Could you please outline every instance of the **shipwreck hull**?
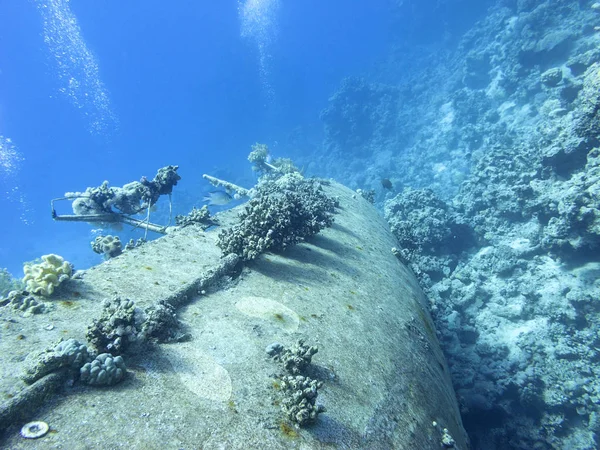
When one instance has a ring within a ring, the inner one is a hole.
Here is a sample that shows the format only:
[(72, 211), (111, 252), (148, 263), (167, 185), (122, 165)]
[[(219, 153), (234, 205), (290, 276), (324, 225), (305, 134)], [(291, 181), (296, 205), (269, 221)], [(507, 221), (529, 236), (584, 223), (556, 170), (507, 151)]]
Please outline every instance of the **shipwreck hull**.
[[(53, 297), (54, 310), (26, 318), (7, 307), (0, 308), (5, 324), (0, 342), (1, 388), (6, 400), (0, 411), (3, 432), (2, 448), (159, 448), (163, 449), (268, 448), (468, 449), (468, 445), (446, 363), (439, 346), (423, 294), (411, 272), (390, 251), (397, 244), (380, 214), (365, 199), (339, 184), (331, 183), (325, 192), (340, 199), (333, 227), (280, 255), (266, 254), (242, 267), (232, 258), (223, 260), (216, 244), (216, 232), (187, 227), (136, 248), (85, 272), (81, 278), (71, 280)], [(36, 396), (18, 376), (25, 370), (28, 354), (53, 346), (61, 338), (74, 338), (84, 343), (87, 326), (101, 314), (103, 300), (116, 295), (133, 300), (141, 309), (166, 301), (176, 307), (185, 340), (152, 346), (124, 355), (129, 375), (116, 386), (101, 388), (58, 382), (55, 373), (42, 394)], [(300, 339), (319, 348), (308, 370), (311, 377), (323, 382), (316, 402), (327, 408), (311, 426), (295, 427), (281, 411), (280, 365), (264, 349), (275, 341), (289, 348)], [(20, 427), (29, 420), (44, 420), (52, 431), (36, 441), (20, 438)], [(221, 216), (222, 224), (235, 220), (235, 209)]]

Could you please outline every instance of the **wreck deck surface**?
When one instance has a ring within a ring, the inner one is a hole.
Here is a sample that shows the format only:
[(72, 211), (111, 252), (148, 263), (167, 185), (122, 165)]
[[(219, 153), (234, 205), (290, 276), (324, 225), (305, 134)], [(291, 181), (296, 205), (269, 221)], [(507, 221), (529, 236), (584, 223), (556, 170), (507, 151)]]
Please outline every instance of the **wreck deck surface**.
[[(24, 421), (9, 426), (0, 445), (10, 449), (69, 448), (211, 449), (216, 448), (440, 448), (441, 430), (445, 426), (456, 442), (456, 448), (468, 448), (446, 365), (439, 347), (423, 295), (412, 273), (394, 257), (390, 249), (397, 244), (382, 219), (370, 203), (346, 188), (333, 182), (325, 191), (341, 200), (333, 227), (280, 255), (266, 254), (245, 266), (237, 278), (223, 277), (202, 294), (197, 287), (221, 261), (221, 251), (215, 246), (217, 232), (187, 227), (132, 250), (84, 272), (80, 278), (69, 281), (50, 301), (51, 311), (29, 317), (6, 307), (0, 309), (0, 393), (7, 399), (26, 387), (19, 377), (25, 366), (28, 354), (53, 346), (60, 338), (85, 341), (86, 327), (101, 314), (103, 300), (116, 295), (134, 300), (140, 309), (178, 297), (177, 317), (191, 338), (185, 342), (155, 345), (137, 354), (125, 354), (129, 376), (115, 387), (99, 388), (77, 384), (65, 386), (27, 419), (46, 421), (52, 430), (43, 438), (28, 441), (18, 435)], [(282, 368), (267, 355), (264, 348), (276, 341), (288, 347), (300, 339), (319, 347), (310, 374), (324, 382), (317, 401), (327, 408), (314, 425), (300, 429), (288, 428), (278, 404), (280, 397), (276, 377)], [(223, 225), (233, 221), (235, 210), (221, 216)]]

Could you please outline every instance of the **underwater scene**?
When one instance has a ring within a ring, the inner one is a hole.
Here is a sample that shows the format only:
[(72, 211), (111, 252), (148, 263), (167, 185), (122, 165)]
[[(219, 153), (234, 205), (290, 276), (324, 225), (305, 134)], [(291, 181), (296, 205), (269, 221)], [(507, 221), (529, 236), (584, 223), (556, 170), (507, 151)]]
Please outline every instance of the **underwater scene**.
[(166, 1), (4, 0), (0, 3), (0, 256), (0, 449), (322, 449), (591, 450), (600, 448), (600, 3), (593, 0), (272, 0)]

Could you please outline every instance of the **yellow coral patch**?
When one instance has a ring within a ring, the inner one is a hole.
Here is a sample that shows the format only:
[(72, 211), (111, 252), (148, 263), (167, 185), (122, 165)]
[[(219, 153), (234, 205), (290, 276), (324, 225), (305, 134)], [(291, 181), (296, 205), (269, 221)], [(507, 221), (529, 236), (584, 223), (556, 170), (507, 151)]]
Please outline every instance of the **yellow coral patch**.
[(49, 296), (53, 294), (55, 288), (63, 281), (71, 277), (72, 273), (71, 265), (58, 255), (51, 254), (42, 256), (42, 262), (38, 264), (25, 264), (23, 269), (25, 274), (23, 281), (26, 285), (28, 291), (34, 294)]

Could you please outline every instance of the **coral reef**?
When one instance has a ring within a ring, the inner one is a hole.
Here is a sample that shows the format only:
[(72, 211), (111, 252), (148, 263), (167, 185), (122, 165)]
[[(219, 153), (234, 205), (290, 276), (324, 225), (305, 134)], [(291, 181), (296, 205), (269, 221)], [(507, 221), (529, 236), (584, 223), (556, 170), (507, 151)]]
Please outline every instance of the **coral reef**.
[(274, 343), (268, 345), (265, 349), (266, 352), (269, 356), (274, 357), (278, 355), (284, 350), (284, 346), (278, 342), (274, 342)]
[[(464, 224), (459, 223), (460, 218), (453, 214), (445, 202), (438, 198), (431, 189), (418, 189), (406, 188), (403, 192), (385, 203), (385, 217), (390, 225), (392, 233), (397, 237), (402, 249), (406, 254), (405, 259), (410, 261), (412, 253), (426, 254), (453, 253), (465, 248), (468, 244), (466, 237), (468, 231)], [(452, 248), (443, 250), (452, 241), (456, 241)]]
[(381, 84), (368, 83), (364, 78), (354, 77), (348, 77), (343, 80), (338, 90), (329, 100), (329, 106), (321, 112), (320, 117), (324, 124), (326, 137), (325, 144), (328, 151), (339, 155), (353, 154), (363, 156), (385, 143), (389, 139), (395, 136), (395, 117), (400, 93), (397, 88)]
[(243, 260), (253, 260), (263, 252), (272, 250), (281, 251), (316, 234), (333, 223), (333, 217), (336, 201), (326, 196), (319, 181), (311, 179), (304, 179), (298, 172), (282, 176), (276, 180), (262, 180), (255, 189), (256, 193), (239, 217), (239, 222), (234, 226), (219, 233), (218, 244), (225, 255), (236, 254)]
[(119, 237), (110, 235), (105, 236), (99, 235), (101, 236), (97, 236), (93, 242), (91, 242), (92, 250), (96, 253), (103, 255), (107, 259), (115, 257), (122, 253), (122, 244)]
[(313, 355), (318, 352), (318, 348), (315, 346), (308, 346), (304, 344), (304, 340), (300, 340), (291, 348), (282, 348), (275, 347), (272, 349), (267, 349), (267, 353), (272, 352), (272, 355), (275, 360), (280, 362), (286, 371), (293, 375), (297, 375), (304, 372), (306, 368), (310, 365)]
[(86, 337), (91, 345), (95, 348), (98, 353), (103, 353), (108, 352), (116, 355), (120, 354), (126, 350), (127, 346), (137, 340), (138, 329), (141, 325), (141, 311), (135, 307), (135, 303), (131, 300), (115, 297), (112, 299), (104, 301), (102, 313), (100, 318), (94, 319), (92, 325), (88, 326)]
[[(408, 260), (429, 297), (443, 349), (448, 358), (466, 426), (476, 448), (562, 448), (585, 449), (597, 446), (598, 433), (594, 424), (599, 412), (594, 400), (599, 394), (596, 332), (600, 322), (600, 310), (592, 300), (600, 294), (595, 277), (600, 240), (598, 219), (600, 87), (597, 35), (590, 31), (598, 24), (598, 16), (585, 5), (563, 0), (556, 2), (505, 2), (465, 35), (455, 55), (438, 73), (450, 74), (447, 81), (426, 78), (438, 90), (419, 93), (427, 103), (413, 143), (402, 150), (394, 160), (400, 178), (413, 187), (430, 186), (444, 203), (431, 216), (444, 218), (437, 224), (462, 223), (473, 232), (469, 246), (456, 248), (456, 234), (440, 226), (437, 233), (427, 234), (426, 205), (435, 205), (424, 197), (387, 217), (399, 238), (405, 242), (396, 253)], [(440, 238), (435, 245), (416, 246), (409, 243), (411, 233), (417, 242), (431, 236)], [(412, 105), (406, 108), (415, 117), (419, 106)], [(461, 80), (453, 77), (462, 65)]]
[(22, 377), (25, 382), (30, 384), (48, 374), (56, 371), (60, 369), (67, 369), (74, 373), (78, 372), (83, 365), (88, 362), (89, 358), (87, 347), (74, 339), (69, 339), (65, 341), (61, 341), (53, 347), (34, 355), (29, 355), (27, 367)]
[(563, 73), (561, 68), (557, 67), (549, 69), (540, 75), (540, 81), (548, 87), (555, 87), (562, 81), (563, 77)]
[(161, 342), (182, 341), (187, 339), (188, 335), (180, 332), (180, 324), (176, 316), (174, 307), (163, 301), (143, 311), (135, 306), (134, 301), (127, 299), (123, 299), (117, 296), (109, 300), (105, 300), (100, 318), (94, 320), (88, 328), (86, 336), (91, 345), (99, 353), (110, 353), (114, 355), (122, 354), (130, 350), (133, 345), (139, 345), (154, 341)]
[(284, 174), (300, 172), (291, 159), (287, 158), (278, 158), (272, 159), (267, 145), (257, 143), (251, 146), (252, 150), (247, 159), (253, 164), (253, 170), (257, 172), (262, 176), (271, 176), (278, 177)]
[(138, 341), (146, 342), (154, 340), (162, 343), (175, 341), (180, 342), (189, 339), (189, 334), (180, 332), (181, 324), (177, 318), (174, 307), (165, 301), (160, 301), (157, 305), (145, 309), (141, 319), (142, 323), (140, 328), (140, 332), (137, 337)]
[(75, 215), (96, 215), (120, 213), (131, 215), (140, 213), (156, 203), (161, 195), (170, 195), (173, 188), (181, 178), (177, 173), (178, 166), (167, 166), (159, 169), (152, 181), (143, 176), (140, 181), (136, 181), (126, 184), (122, 187), (109, 187), (108, 181), (104, 181), (100, 187), (89, 187), (83, 192), (69, 192), (65, 194), (66, 198), (73, 200), (72, 207)]
[[(295, 155), (295, 160), (321, 176), (331, 176), (354, 188), (375, 189), (375, 205), (381, 209), (387, 200), (387, 217), (401, 243), (394, 252), (413, 269), (427, 293), (438, 332), (461, 404), (464, 422), (476, 449), (521, 448), (585, 450), (598, 447), (600, 414), (596, 400), (600, 393), (597, 332), (600, 322), (598, 271), (599, 230), (600, 58), (598, 39), (600, 16), (597, 2), (519, 0), (498, 2), (453, 45), (425, 46), (398, 43), (371, 79), (341, 84), (323, 114), (326, 154)], [(377, 189), (382, 176), (392, 177), (417, 192), (405, 197)], [(424, 22), (432, 15), (416, 2), (397, 2), (403, 8), (419, 9)], [(391, 105), (377, 92), (394, 92), (398, 101)], [(420, 191), (424, 187), (432, 190), (436, 199)], [(381, 130), (375, 123), (381, 116)], [(396, 211), (388, 210), (397, 201)]]
[(371, 189), (368, 190), (358, 189), (355, 191), (360, 195), (366, 200), (370, 203), (373, 204), (375, 203), (375, 190)]
[(600, 183), (600, 148), (593, 148), (587, 155), (587, 161), (582, 171), (573, 174), (567, 182), (555, 180), (552, 186), (547, 180), (536, 180), (532, 185), (540, 206), (540, 213), (548, 218), (540, 244), (544, 248), (564, 257), (573, 256), (579, 254), (595, 254), (600, 248)]
[(13, 278), (11, 274), (9, 273), (7, 269), (3, 268), (0, 271), (0, 298), (7, 296), (11, 291), (20, 290), (24, 288), (23, 284), (20, 280)]
[(316, 401), (318, 394), (318, 389), (322, 387), (323, 383), (313, 379), (299, 375), (295, 376), (288, 375), (281, 378), (281, 389), (284, 394), (284, 397), (281, 402), (281, 408), (288, 419), (292, 422), (300, 426), (304, 426), (316, 420), (318, 414), (325, 411), (325, 407), (321, 405), (317, 405)]
[(393, 249), (394, 254), (402, 261), (411, 267), (421, 283), (425, 285), (431, 284), (432, 279), (437, 280), (449, 274), (451, 268), (455, 266), (459, 255), (473, 244), (473, 237), (469, 226), (465, 224), (463, 219), (429, 189), (418, 189), (406, 188), (394, 198), (386, 201), (384, 215), (390, 226), (392, 232), (398, 240), (400, 247)]
[(178, 226), (185, 227), (193, 224), (197, 224), (201, 226), (204, 230), (219, 223), (213, 218), (211, 216), (207, 205), (205, 205), (199, 209), (194, 207), (187, 215), (177, 215), (175, 218), (176, 223)]
[(147, 242), (146, 239), (143, 238), (139, 238), (137, 241), (132, 238), (131, 238), (125, 246), (125, 250), (130, 250), (134, 248), (140, 247), (142, 245), (146, 242)]
[(23, 291), (12, 291), (7, 296), (6, 303), (2, 302), (2, 304), (6, 304), (16, 310), (22, 311), (24, 317), (28, 317), (34, 314), (39, 314), (45, 312), (47, 308), (46, 304), (37, 300), (32, 296)]
[(279, 169), (270, 163), (270, 156), (268, 146), (264, 144), (257, 143), (251, 146), (252, 150), (248, 157), (248, 161), (253, 164), (253, 170), (258, 172), (264, 174), (271, 172), (279, 172)]
[(35, 264), (25, 264), (23, 269), (25, 274), (23, 281), (25, 283), (27, 291), (33, 294), (45, 296), (51, 296), (59, 285), (70, 278), (73, 270), (71, 264), (65, 261), (62, 257), (52, 254), (42, 256), (42, 262)]
[(99, 386), (110, 386), (122, 381), (126, 374), (126, 367), (122, 356), (114, 356), (108, 353), (101, 353), (94, 360), (83, 365), (80, 370), (80, 381), (90, 385)]
[(317, 405), (318, 390), (323, 386), (323, 382), (310, 378), (306, 374), (313, 357), (318, 351), (318, 347), (305, 345), (304, 340), (298, 340), (293, 348), (286, 348), (281, 344), (276, 342), (269, 345), (264, 351), (275, 361), (279, 362), (287, 373), (278, 376), (280, 389), (283, 397), (281, 401), (281, 408), (286, 418), (299, 426), (305, 426), (315, 421), (320, 413), (326, 410), (323, 405)]

